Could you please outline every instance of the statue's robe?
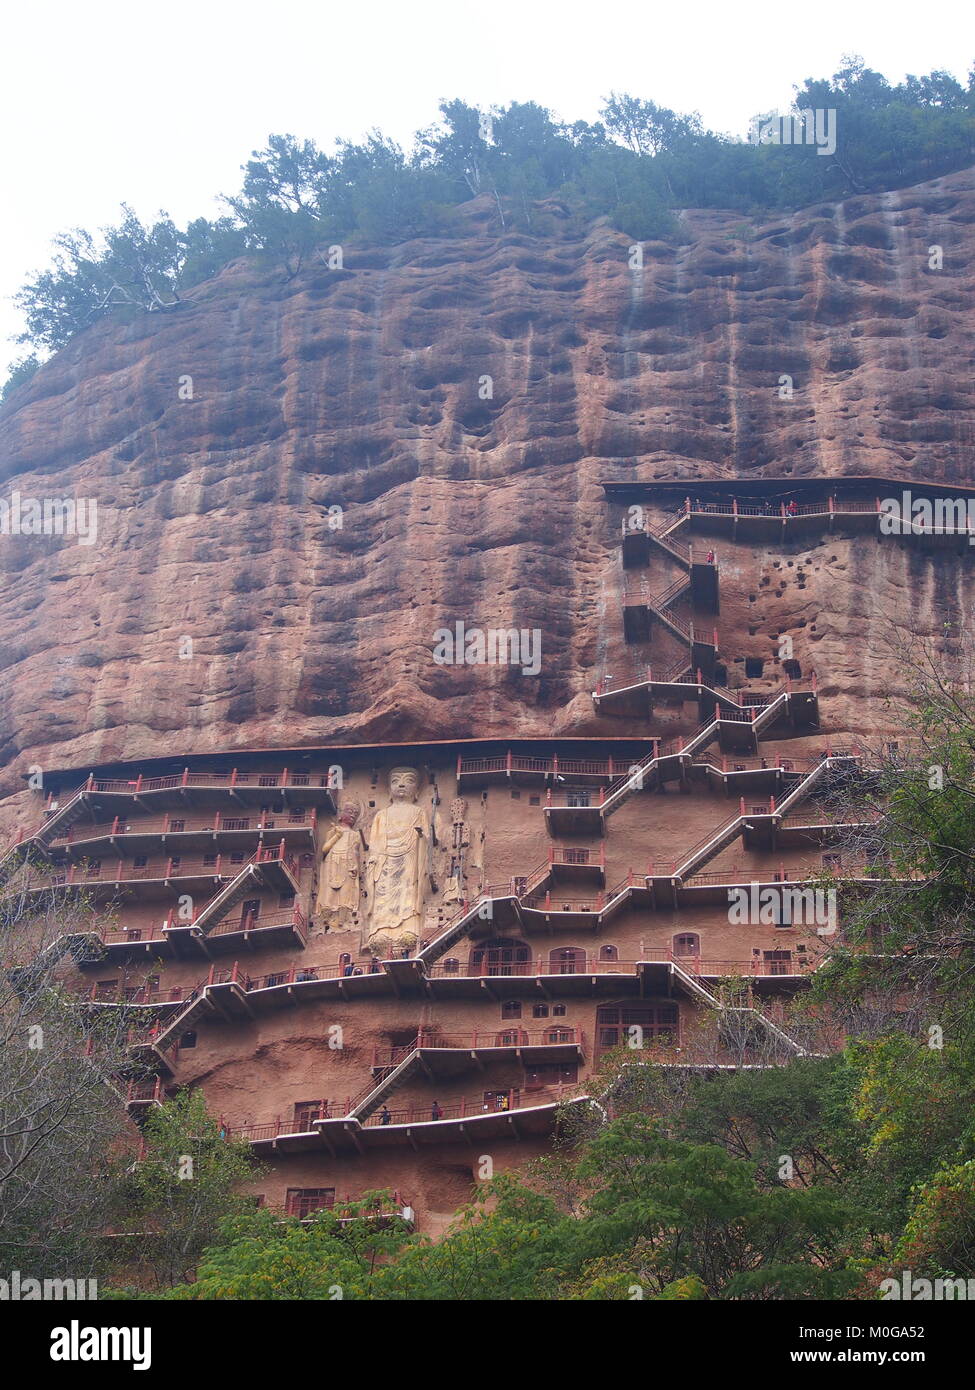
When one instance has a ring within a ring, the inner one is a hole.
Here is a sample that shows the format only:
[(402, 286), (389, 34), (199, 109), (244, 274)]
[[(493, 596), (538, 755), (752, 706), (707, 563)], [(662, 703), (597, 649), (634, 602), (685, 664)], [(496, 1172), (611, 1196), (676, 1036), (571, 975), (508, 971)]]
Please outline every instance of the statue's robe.
[(406, 802), (395, 802), (375, 815), (369, 834), (366, 879), (370, 908), (367, 944), (414, 945), (420, 937), (423, 919), (423, 905), (430, 870), (431, 832), (428, 817), (420, 807)]
[(358, 829), (340, 823), (333, 827), (323, 845), (316, 913), (330, 927), (348, 928), (353, 924), (359, 910), (361, 887), (360, 879), (361, 863), (361, 837)]

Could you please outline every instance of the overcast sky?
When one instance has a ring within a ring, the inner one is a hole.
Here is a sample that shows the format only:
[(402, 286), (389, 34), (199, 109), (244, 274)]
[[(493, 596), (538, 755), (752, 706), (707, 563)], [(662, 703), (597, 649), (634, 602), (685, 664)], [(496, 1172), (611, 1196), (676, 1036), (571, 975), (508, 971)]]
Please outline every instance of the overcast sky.
[(416, 129), (434, 122), (440, 98), (460, 97), (478, 108), (530, 98), (568, 119), (593, 119), (609, 90), (625, 91), (683, 111), (697, 110), (711, 129), (744, 135), (753, 113), (789, 108), (793, 84), (833, 73), (846, 53), (857, 53), (893, 81), (943, 67), (963, 81), (975, 57), (975, 6), (921, 6), (901, 0), (810, 0), (806, 3), (736, 4), (728, 0), (695, 0), (691, 3), (594, 4), (585, 0), (365, 0), (334, 6), (311, 0), (199, 0), (190, 4), (147, 5), (139, 0), (28, 0), (5, 14), (0, 85), (6, 196), (0, 259), (0, 370), (23, 351), (11, 341), (22, 325), (9, 299), (29, 274), (47, 263), (54, 234), (72, 226), (95, 229), (117, 218), (119, 202), (128, 201), (144, 219), (163, 207), (179, 222), (218, 211), (216, 195), (237, 190), (240, 163), (273, 132), (313, 138), (329, 150), (335, 136), (357, 138), (375, 126), (407, 145)]

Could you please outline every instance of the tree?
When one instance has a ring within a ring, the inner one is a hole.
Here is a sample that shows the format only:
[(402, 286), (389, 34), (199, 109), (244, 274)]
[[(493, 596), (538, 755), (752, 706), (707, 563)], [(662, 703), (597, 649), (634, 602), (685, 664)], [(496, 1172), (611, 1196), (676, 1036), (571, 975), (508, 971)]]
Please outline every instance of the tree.
[(122, 205), (123, 219), (117, 226), (103, 229), (101, 246), (90, 233), (80, 229), (57, 236), (53, 269), (38, 274), (14, 298), (27, 317), (27, 329), (17, 340), (55, 351), (101, 316), (121, 312), (155, 312), (173, 309), (180, 302), (177, 287), (182, 258), (180, 235), (168, 215), (160, 212), (157, 223), (143, 225), (130, 207)]
[(278, 1216), (266, 1209), (225, 1218), (220, 1227), (219, 1240), (205, 1252), (195, 1282), (179, 1286), (165, 1296), (181, 1300), (256, 1299), (272, 1301), (297, 1299), (338, 1301), (379, 1297), (389, 1281), (392, 1262), (414, 1239), (400, 1217), (376, 1215), (390, 1207), (392, 1196), (389, 1192), (372, 1192), (339, 1211), (321, 1210), (306, 1222)]
[(85, 1278), (104, 1272), (108, 1252), (101, 1242), (117, 1183), (131, 1155), (131, 1129), (125, 1113), (120, 1078), (132, 1074), (127, 1035), (132, 1022), (123, 1011), (91, 1010), (61, 982), (60, 970), (63, 959), (94, 959), (97, 952), (88, 930), (90, 905), (65, 899), (61, 893), (28, 893), (15, 875), (0, 898), (0, 1263), (36, 1277)]
[(125, 1245), (126, 1257), (137, 1265), (144, 1276), (159, 1285), (173, 1285), (192, 1277), (202, 1251), (214, 1241), (224, 1219), (246, 1208), (246, 1199), (237, 1195), (236, 1186), (257, 1174), (247, 1143), (225, 1137), (218, 1123), (208, 1115), (202, 1091), (185, 1091), (149, 1112), (144, 1120), (142, 1153), (115, 1197), (117, 1216), (129, 1229)]

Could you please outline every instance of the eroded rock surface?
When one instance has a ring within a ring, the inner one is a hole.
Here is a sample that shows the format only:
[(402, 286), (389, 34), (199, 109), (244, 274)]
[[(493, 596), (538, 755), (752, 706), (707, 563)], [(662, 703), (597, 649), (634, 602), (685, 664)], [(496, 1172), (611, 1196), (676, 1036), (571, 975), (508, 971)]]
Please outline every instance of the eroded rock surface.
[[(600, 483), (628, 479), (844, 475), (975, 482), (972, 308), (975, 181), (971, 170), (911, 189), (820, 206), (762, 223), (715, 212), (684, 214), (685, 245), (647, 244), (643, 272), (628, 268), (628, 239), (603, 225), (545, 236), (496, 235), (486, 201), (469, 205), (470, 235), (347, 254), (343, 272), (311, 264), (291, 282), (241, 262), (194, 291), (176, 312), (96, 325), (50, 363), (0, 411), (2, 496), (94, 496), (99, 506), (98, 542), (2, 537), (0, 755), (8, 794), (30, 764), (59, 767), (205, 750), (462, 737), (634, 732), (594, 713), (589, 694), (620, 632), (618, 535)], [(795, 551), (754, 555), (734, 585), (729, 554), (722, 578), (722, 627), (729, 661), (777, 629), (779, 582), (805, 572), (802, 612), (832, 728), (864, 728), (864, 694), (880, 703), (897, 676), (889, 648), (871, 644), (877, 614), (934, 633), (972, 613), (971, 568), (960, 558), (931, 560), (861, 539), (827, 538)], [(542, 672), (435, 664), (434, 631), (459, 620), (468, 626), (541, 629)], [(779, 604), (792, 629), (800, 615), (791, 586)], [(944, 269), (929, 269), (929, 247), (943, 246)], [(180, 400), (179, 379), (190, 376), (194, 399)], [(793, 378), (794, 398), (780, 398), (780, 377)]]

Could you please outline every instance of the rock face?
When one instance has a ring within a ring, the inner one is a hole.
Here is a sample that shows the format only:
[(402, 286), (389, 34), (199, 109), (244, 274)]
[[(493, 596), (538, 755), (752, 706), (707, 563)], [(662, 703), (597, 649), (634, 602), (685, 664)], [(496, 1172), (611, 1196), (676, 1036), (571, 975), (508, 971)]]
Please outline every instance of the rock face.
[[(192, 292), (175, 312), (94, 326), (41, 370), (0, 412), (0, 496), (96, 498), (98, 541), (86, 546), (69, 537), (2, 536), (0, 758), (7, 795), (30, 765), (77, 767), (172, 753), (314, 744), (629, 731), (594, 711), (590, 694), (618, 634), (618, 543), (602, 481), (862, 475), (973, 483), (975, 178), (971, 170), (893, 194), (863, 197), (759, 223), (731, 214), (687, 212), (682, 245), (645, 244), (643, 270), (630, 268), (628, 240), (601, 224), (581, 234), (553, 207), (545, 238), (497, 234), (486, 202), (470, 203), (468, 235), (347, 253), (341, 272), (313, 262), (292, 281), (240, 262)], [(962, 622), (975, 597), (963, 562), (935, 583), (931, 566), (897, 548), (865, 550), (831, 539), (810, 544), (804, 611), (833, 649), (812, 659), (828, 686), (833, 727), (853, 727), (865, 676), (878, 697), (890, 687), (896, 664), (882, 647), (863, 655), (879, 605), (896, 626), (941, 631), (947, 604)], [(540, 630), (541, 670), (436, 664), (435, 631), (459, 621), (468, 627)], [(770, 580), (759, 624), (743, 602), (735, 632), (760, 637), (776, 620), (777, 568), (807, 554), (757, 556)]]

